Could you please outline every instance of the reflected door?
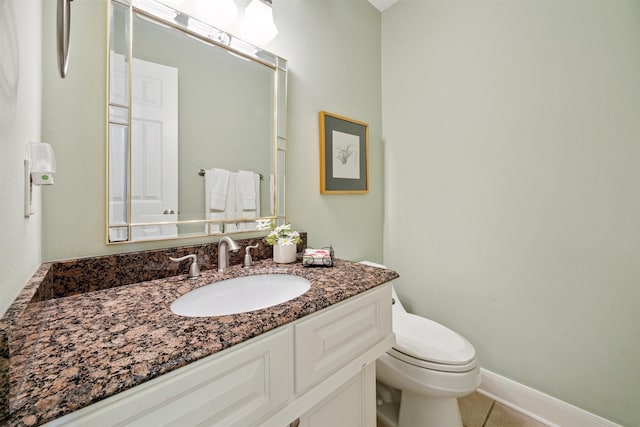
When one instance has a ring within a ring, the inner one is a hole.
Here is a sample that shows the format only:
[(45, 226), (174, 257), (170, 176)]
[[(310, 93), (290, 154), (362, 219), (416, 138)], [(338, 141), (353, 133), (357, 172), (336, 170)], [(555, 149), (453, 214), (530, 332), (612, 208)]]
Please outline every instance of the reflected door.
[[(154, 223), (166, 221), (177, 221), (178, 217), (178, 69), (133, 58), (132, 76), (132, 138), (131, 205), (132, 223)], [(177, 225), (153, 224), (132, 228), (132, 239), (163, 238), (177, 236)]]

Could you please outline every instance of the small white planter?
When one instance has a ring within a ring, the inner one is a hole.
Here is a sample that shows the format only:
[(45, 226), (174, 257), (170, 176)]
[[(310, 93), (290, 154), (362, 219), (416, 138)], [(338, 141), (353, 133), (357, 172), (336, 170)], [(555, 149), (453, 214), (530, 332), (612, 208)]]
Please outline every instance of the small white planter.
[(275, 263), (292, 263), (296, 261), (296, 255), (297, 245), (294, 244), (290, 245), (277, 245), (273, 245), (273, 259)]

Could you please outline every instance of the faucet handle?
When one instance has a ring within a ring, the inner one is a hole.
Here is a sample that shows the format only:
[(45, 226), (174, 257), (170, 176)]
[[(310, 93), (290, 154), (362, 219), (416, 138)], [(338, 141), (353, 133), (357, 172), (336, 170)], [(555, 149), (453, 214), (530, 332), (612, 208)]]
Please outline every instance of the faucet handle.
[(180, 262), (187, 259), (191, 259), (191, 261), (188, 276), (189, 279), (194, 279), (200, 276), (200, 271), (199, 266), (197, 260), (197, 254), (192, 254), (177, 258), (169, 257), (170, 260), (174, 262)]
[(245, 251), (245, 255), (243, 268), (250, 268), (252, 265), (252, 258), (250, 252), (251, 249), (255, 249), (259, 247), (259, 243), (255, 244), (257, 245), (250, 246), (246, 246)]

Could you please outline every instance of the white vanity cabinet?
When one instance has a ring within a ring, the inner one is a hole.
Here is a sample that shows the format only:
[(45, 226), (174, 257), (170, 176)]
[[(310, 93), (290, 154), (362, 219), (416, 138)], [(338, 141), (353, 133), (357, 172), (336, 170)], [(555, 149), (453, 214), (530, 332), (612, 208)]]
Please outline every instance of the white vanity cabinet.
[(376, 425), (375, 379), (375, 364), (371, 363), (364, 368), (318, 404), (299, 418), (299, 427), (372, 427)]
[(49, 422), (47, 426), (138, 426), (142, 427), (159, 426), (189, 426), (202, 425), (220, 427), (245, 427), (257, 423), (264, 415), (283, 405), (289, 399), (290, 353), (290, 330), (280, 328), (273, 332), (234, 347), (231, 351), (225, 351), (193, 363), (60, 418)]
[(286, 427), (298, 419), (301, 427), (375, 427), (375, 359), (390, 347), (394, 339), (391, 326), (391, 284), (386, 284), (213, 355), (50, 422), (49, 426), (125, 425), (134, 426), (186, 426), (247, 427), (251, 426)]

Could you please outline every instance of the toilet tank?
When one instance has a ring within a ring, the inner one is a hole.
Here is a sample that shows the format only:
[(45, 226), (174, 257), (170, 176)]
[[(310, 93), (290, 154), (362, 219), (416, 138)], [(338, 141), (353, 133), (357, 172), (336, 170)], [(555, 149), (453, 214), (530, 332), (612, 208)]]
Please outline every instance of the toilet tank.
[[(392, 290), (393, 306), (392, 308), (394, 312), (397, 311), (401, 312), (406, 313), (406, 310), (402, 304), (396, 293), (393, 284), (392, 280)], [(365, 260), (364, 261), (360, 261), (360, 263), (369, 266), (379, 268), (386, 269), (388, 268), (384, 265)]]

